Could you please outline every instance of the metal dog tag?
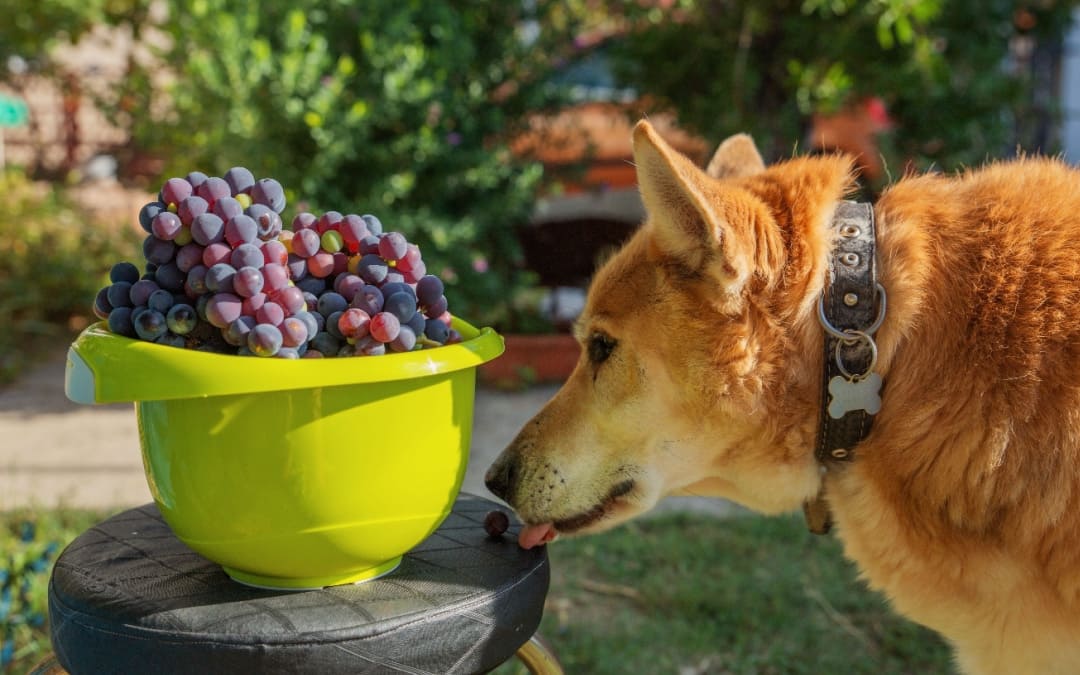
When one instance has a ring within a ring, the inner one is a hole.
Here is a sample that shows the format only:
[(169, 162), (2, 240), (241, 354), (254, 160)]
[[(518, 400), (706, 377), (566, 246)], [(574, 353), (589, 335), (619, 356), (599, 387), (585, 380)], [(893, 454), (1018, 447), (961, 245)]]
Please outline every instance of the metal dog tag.
[(828, 407), (828, 415), (834, 419), (840, 419), (849, 412), (853, 411), (862, 410), (871, 415), (875, 415), (880, 411), (881, 405), (880, 391), (882, 384), (882, 378), (876, 373), (871, 373), (862, 379), (850, 379), (839, 376), (831, 378), (828, 385), (828, 391), (831, 397)]

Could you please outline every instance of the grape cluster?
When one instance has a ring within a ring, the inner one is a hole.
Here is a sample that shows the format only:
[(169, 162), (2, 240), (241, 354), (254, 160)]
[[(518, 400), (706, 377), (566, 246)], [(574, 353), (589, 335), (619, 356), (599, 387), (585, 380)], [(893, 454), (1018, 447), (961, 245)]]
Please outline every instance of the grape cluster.
[(157, 200), (143, 206), (138, 221), (147, 234), (143, 244), (144, 268), (122, 261), (111, 268), (109, 285), (101, 289), (94, 302), (94, 311), (115, 334), (180, 347), (225, 353), (288, 358), (384, 354), (459, 342), (462, 336), (453, 328), (441, 279), (427, 273), (419, 248), (398, 232), (386, 231), (377, 217), (328, 211), (318, 216), (303, 211), (292, 220), (291, 229), (284, 229), (281, 214), (287, 205), (282, 185), (272, 178), (255, 179), (250, 170), (235, 166), (222, 177), (209, 177), (199, 171), (165, 181)]

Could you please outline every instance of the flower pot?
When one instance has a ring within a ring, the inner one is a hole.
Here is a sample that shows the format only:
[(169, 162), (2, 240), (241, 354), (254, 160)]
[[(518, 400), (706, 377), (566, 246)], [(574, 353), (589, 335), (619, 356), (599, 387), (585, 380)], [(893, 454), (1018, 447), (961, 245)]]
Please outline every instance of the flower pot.
[(80, 403), (135, 402), (146, 481), (161, 513), (179, 538), (242, 583), (271, 588), (311, 588), (368, 580), (395, 568), (402, 555), (433, 532), (449, 514), (462, 484), (470, 447), (476, 368), (502, 352), (502, 338), (493, 331), (455, 322), (465, 341), (454, 345), (384, 356), (289, 360), (215, 354), (163, 346), (113, 335), (99, 323), (83, 332), (69, 350), (66, 380), (67, 397)]
[(480, 366), (480, 378), (483, 383), (497, 387), (516, 388), (532, 384), (564, 381), (572, 372), (580, 357), (580, 347), (572, 335), (559, 333), (555, 334), (510, 334), (505, 336), (505, 350), (502, 356)]

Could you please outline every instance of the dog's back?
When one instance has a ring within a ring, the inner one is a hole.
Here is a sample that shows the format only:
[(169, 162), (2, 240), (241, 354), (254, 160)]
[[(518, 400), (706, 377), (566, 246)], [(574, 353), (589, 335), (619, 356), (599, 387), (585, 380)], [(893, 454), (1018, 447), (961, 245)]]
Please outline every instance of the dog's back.
[[(927, 176), (900, 181), (878, 204), (881, 265), (889, 287), (890, 315), (880, 334), (887, 375), (882, 410), (858, 462), (835, 480), (834, 510), (850, 556), (858, 559), (875, 585), (887, 590), (899, 608), (954, 637), (967, 631), (974, 645), (962, 653), (982, 653), (998, 672), (1080, 672), (1080, 416), (1080, 381), (1074, 369), (1080, 362), (1080, 173), (1052, 160), (1030, 159), (999, 164), (955, 178)], [(1031, 656), (1038, 653), (1070, 658), (1063, 670), (1035, 669)], [(1012, 665), (1003, 650), (1023, 650)], [(978, 672), (991, 672), (982, 664), (972, 664)]]

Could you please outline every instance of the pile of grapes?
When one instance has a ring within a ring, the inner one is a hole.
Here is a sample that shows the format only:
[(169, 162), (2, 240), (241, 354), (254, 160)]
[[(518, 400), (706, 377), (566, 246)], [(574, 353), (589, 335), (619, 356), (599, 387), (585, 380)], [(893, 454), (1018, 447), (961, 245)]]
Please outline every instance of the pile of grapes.
[(281, 184), (270, 178), (256, 180), (249, 170), (236, 166), (218, 178), (195, 172), (165, 181), (156, 201), (146, 204), (139, 213), (139, 223), (148, 234), (142, 247), (146, 261), (142, 271), (133, 263), (121, 262), (111, 268), (110, 283), (97, 294), (93, 310), (115, 334), (178, 347), (223, 353), (288, 358), (385, 354), (459, 342), (462, 337), (453, 329), (441, 279), (427, 273), (419, 248), (397, 232), (385, 232), (379, 218), (328, 211), (319, 216), (300, 212), (286, 230), (280, 218), (287, 202)]

